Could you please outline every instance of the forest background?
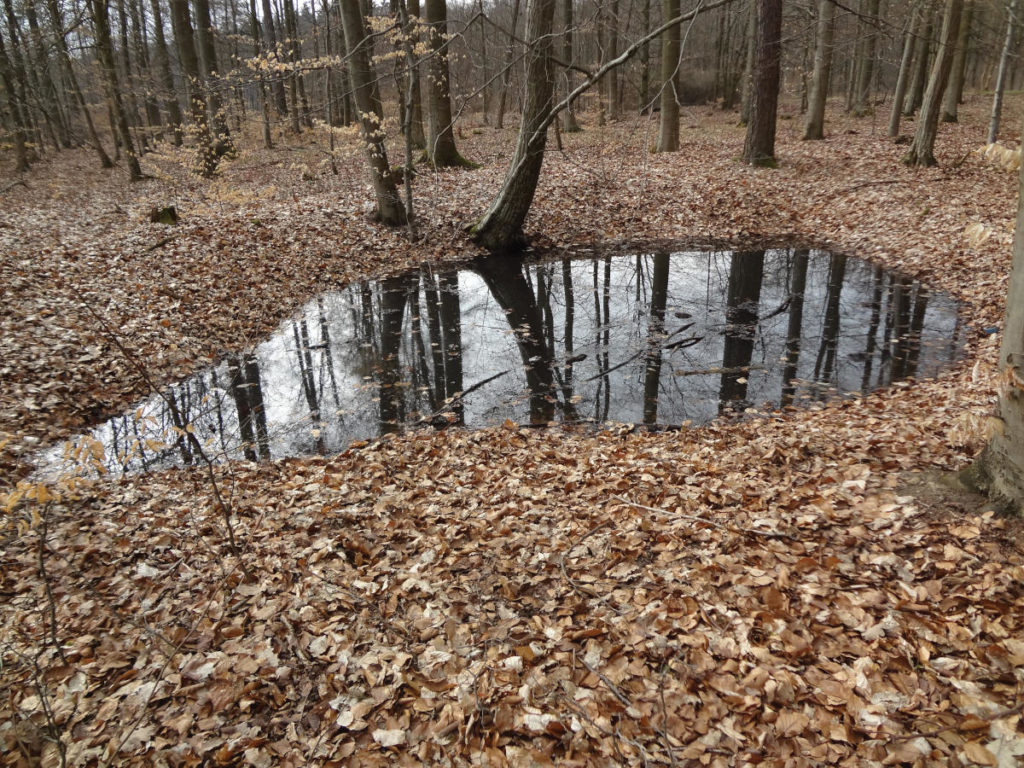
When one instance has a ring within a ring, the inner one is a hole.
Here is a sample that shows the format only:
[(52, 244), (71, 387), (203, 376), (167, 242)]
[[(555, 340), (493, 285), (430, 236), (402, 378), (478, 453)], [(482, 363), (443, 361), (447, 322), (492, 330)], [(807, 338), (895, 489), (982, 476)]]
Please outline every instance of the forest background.
[[(1024, 566), (1019, 523), (940, 478), (971, 463), (994, 431), (998, 352), (1014, 228), (1021, 69), (1017, 0), (679, 3), (607, 2), (318, 4), (4, 0), (0, 55), (4, 177), (0, 184), (3, 536), (0, 761), (13, 765), (663, 764), (668, 765), (1014, 765), (1022, 753)], [(52, 482), (29, 475), (38, 449), (76, 434), (209, 363), (251, 347), (317, 291), (527, 244), (534, 256), (691, 247), (822, 246), (904, 271), (962, 300), (969, 330), (963, 362), (938, 380), (905, 382), (865, 396), (676, 432), (648, 433), (623, 425), (538, 431), (510, 423), (479, 431), (419, 432), (361, 443), (336, 456), (195, 466), (111, 480), (90, 476), (105, 460), (86, 439), (73, 448), (84, 466)], [(519, 217), (481, 248), (478, 228), (500, 200)], [(529, 193), (501, 194), (529, 160), (537, 162)], [(554, 119), (553, 105), (592, 80)]]

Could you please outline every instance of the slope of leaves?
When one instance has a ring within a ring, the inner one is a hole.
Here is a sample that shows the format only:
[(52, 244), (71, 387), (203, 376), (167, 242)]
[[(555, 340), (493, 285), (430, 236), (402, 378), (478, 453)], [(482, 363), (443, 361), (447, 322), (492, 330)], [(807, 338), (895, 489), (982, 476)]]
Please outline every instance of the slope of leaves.
[[(962, 467), (984, 438), (974, 425), (991, 407), (997, 337), (979, 331), (1001, 323), (1016, 180), (970, 152), (984, 143), (978, 119), (943, 130), (939, 170), (905, 170), (896, 148), (860, 121), (841, 122), (826, 143), (799, 143), (794, 120), (781, 122), (778, 171), (751, 170), (736, 164), (743, 135), (727, 115), (691, 109), (682, 153), (649, 157), (647, 124), (567, 137), (565, 154), (552, 152), (530, 226), (547, 244), (583, 250), (611, 243), (812, 241), (904, 268), (966, 301), (975, 328), (963, 366), (938, 381), (908, 382), (862, 398), (680, 432), (525, 430), (511, 424), (477, 432), (420, 433), (354, 447), (335, 458), (220, 467), (217, 480), (233, 508), (234, 552), (210, 486), (199, 471), (180, 470), (93, 486), (11, 511), (31, 524), (4, 539), (0, 761), (56, 764), (55, 735), (63, 739), (72, 765), (886, 765), (1014, 765), (1024, 750), (1024, 561), (1020, 525), (965, 497), (906, 486), (910, 477)], [(210, 185), (177, 172), (173, 158), (150, 158), (148, 171), (162, 175), (128, 191), (92, 170), (87, 156), (64, 157), (6, 197), (2, 215), (3, 275), (11, 299), (1, 311), (4, 385), (0, 395), (10, 481), (33, 446), (130, 404), (144, 387), (104, 334), (107, 323), (162, 383), (260, 335), (316, 288), (422, 261), (458, 260), (473, 254), (460, 229), (500, 182), (509, 139), (485, 129), (464, 134), (465, 154), (487, 163), (480, 170), (417, 177), (424, 240), (377, 229), (363, 213), (367, 194), (358, 162), (305, 181), (297, 164), (316, 165), (316, 147), (244, 154)], [(184, 216), (176, 229), (147, 223), (148, 207), (172, 202)], [(987, 228), (988, 238), (964, 236), (972, 224)]]

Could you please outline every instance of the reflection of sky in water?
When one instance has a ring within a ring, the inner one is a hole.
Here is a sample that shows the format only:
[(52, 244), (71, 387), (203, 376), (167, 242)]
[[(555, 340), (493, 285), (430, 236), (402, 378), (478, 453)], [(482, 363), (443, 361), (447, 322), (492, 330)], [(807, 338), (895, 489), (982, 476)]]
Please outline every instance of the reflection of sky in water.
[[(105, 446), (105, 464), (120, 469), (114, 454), (130, 454), (129, 469), (170, 465), (183, 459), (173, 424), (189, 424), (211, 457), (269, 457), (339, 451), (353, 440), (373, 437), (395, 426), (382, 423), (382, 412), (413, 426), (459, 420), (450, 397), (458, 391), (466, 426), (531, 421), (531, 398), (516, 337), (496, 296), (478, 273), (464, 270), (457, 275), (457, 303), (461, 341), (461, 380), (452, 356), (451, 316), (443, 316), (440, 291), (429, 297), (424, 286), (438, 284), (436, 275), (352, 287), (315, 298), (256, 349), (166, 390), (175, 407), (157, 396), (94, 430), (91, 436)], [(778, 404), (783, 397), (788, 328), (801, 301), (790, 293), (801, 262), (795, 251), (765, 251), (759, 291), (754, 256), (719, 252), (684, 252), (660, 257), (669, 270), (663, 295), (655, 288), (657, 256), (647, 255), (545, 263), (525, 268), (525, 281), (494, 276), (535, 324), (552, 359), (533, 361), (539, 376), (553, 381), (553, 391), (540, 392), (555, 420), (642, 422), (656, 400), (657, 424), (705, 423), (726, 408)], [(863, 262), (814, 251), (807, 258), (795, 386), (789, 393), (795, 402), (885, 385), (905, 375), (934, 376), (957, 357), (961, 332), (954, 301)], [(409, 295), (402, 322), (396, 366), (389, 368), (385, 360), (384, 305)], [(731, 373), (720, 370), (727, 352), (739, 365)], [(659, 333), (657, 319), (662, 300), (664, 324)], [(741, 342), (745, 328), (752, 332), (752, 344)]]

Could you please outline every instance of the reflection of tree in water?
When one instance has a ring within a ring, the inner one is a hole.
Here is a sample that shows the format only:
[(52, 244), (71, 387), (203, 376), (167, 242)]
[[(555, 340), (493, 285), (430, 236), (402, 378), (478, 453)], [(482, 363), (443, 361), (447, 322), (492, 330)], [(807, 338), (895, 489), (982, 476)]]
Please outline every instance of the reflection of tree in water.
[(649, 313), (647, 348), (645, 364), (643, 405), (643, 423), (652, 424), (657, 423), (658, 400), (662, 362), (662, 346), (665, 340), (665, 313), (667, 302), (669, 275), (669, 253), (659, 253), (654, 256), (654, 262)]
[(788, 300), (789, 308), (786, 341), (786, 356), (782, 379), (781, 405), (785, 406), (794, 403), (796, 389), (795, 380), (798, 374), (799, 360), (801, 346), (803, 319), (809, 257), (808, 250), (797, 250), (793, 258)]
[(719, 401), (720, 413), (728, 410), (742, 411), (750, 405), (747, 399), (748, 380), (757, 329), (759, 306), (764, 267), (765, 251), (731, 254), (726, 300), (724, 344)]
[[(230, 390), (236, 406), (243, 453), (248, 460), (257, 460), (257, 446), (259, 459), (266, 460), (270, 458), (269, 440), (258, 360), (253, 354), (246, 354), (243, 364), (238, 357), (230, 357), (227, 363)], [(219, 433), (223, 436), (225, 431), (222, 417), (218, 408)]]
[[(826, 292), (826, 301), (823, 328), (819, 350), (815, 361), (814, 378), (815, 382), (830, 384), (835, 383), (836, 357), (840, 335), (841, 309), (841, 294), (845, 279), (846, 257), (840, 254), (833, 254), (830, 258), (829, 273)], [(821, 387), (821, 398), (825, 397), (826, 389)]]

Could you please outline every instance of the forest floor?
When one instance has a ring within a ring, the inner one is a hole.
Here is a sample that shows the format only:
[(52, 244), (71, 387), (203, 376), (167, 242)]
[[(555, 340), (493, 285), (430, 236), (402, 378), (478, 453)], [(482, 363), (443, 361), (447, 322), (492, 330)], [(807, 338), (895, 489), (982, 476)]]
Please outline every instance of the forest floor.
[[(476, 254), (462, 229), (483, 211), (504, 173), (515, 134), (464, 121), (459, 148), (482, 167), (416, 177), (419, 237), (380, 228), (365, 214), (370, 197), (363, 161), (350, 146), (330, 172), (323, 137), (297, 139), (272, 151), (244, 147), (212, 182), (189, 175), (186, 158), (169, 149), (142, 158), (147, 180), (128, 187), (122, 170), (101, 171), (86, 150), (53, 155), (0, 195), (0, 427), (4, 432), (0, 488), (7, 498), (0, 587), (0, 764), (59, 765), (59, 739), (70, 765), (847, 765), (1018, 765), (1024, 750), (1024, 526), (948, 482), (982, 447), (995, 396), (995, 366), (1016, 209), (1016, 175), (981, 156), (986, 99), (975, 97), (958, 125), (942, 126), (935, 169), (907, 169), (880, 119), (832, 116), (826, 142), (799, 142), (801, 119), (791, 111), (779, 121), (778, 170), (755, 170), (738, 163), (744, 137), (733, 116), (708, 107), (685, 109), (681, 152), (652, 156), (655, 126), (643, 120), (563, 136), (565, 151), (550, 150), (528, 228), (538, 253), (675, 244), (799, 243), (830, 248), (908, 272), (962, 300), (971, 329), (963, 362), (947, 374), (816, 407), (670, 433), (645, 434), (628, 428), (523, 430), (511, 424), (475, 431), (422, 432), (382, 439), (332, 457), (221, 465), (214, 476), (189, 468), (46, 491), (24, 481), (32, 453), (130, 407), (149, 392), (261, 338), (317, 291), (421, 264), (462, 262)], [(150, 208), (174, 204), (182, 218), (175, 227), (148, 222)], [(232, 542), (215, 492), (229, 499)]]

